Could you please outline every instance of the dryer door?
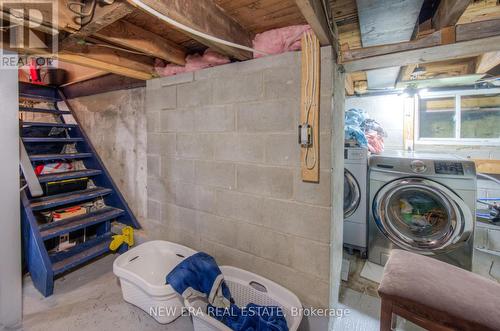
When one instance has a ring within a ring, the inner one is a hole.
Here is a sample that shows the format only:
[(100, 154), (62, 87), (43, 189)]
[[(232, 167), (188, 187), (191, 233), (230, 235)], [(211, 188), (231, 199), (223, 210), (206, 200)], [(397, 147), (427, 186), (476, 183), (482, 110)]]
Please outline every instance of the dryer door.
[(359, 185), (355, 178), (350, 171), (344, 168), (344, 206), (343, 204), (344, 212), (344, 218), (350, 217), (357, 209), (360, 203), (361, 193)]
[(407, 250), (429, 255), (444, 253), (453, 250), (470, 237), (473, 231), (473, 217), (471, 211), (459, 196), (443, 185), (428, 179), (418, 178), (403, 178), (388, 183), (379, 190), (373, 201), (372, 210), (377, 226), (383, 234), (395, 244)]

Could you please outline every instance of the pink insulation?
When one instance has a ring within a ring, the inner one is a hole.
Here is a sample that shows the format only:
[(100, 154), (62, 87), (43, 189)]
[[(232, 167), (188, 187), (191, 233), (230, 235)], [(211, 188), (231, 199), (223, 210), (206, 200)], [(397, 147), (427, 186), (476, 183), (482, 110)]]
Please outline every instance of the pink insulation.
[[(304, 32), (311, 30), (310, 25), (296, 25), (270, 30), (256, 35), (253, 41), (253, 48), (257, 50), (261, 51), (270, 55), (277, 54), (289, 51), (301, 50), (301, 38)], [(254, 58), (266, 56), (254, 52)]]
[(159, 60), (155, 61), (155, 71), (161, 76), (169, 76), (187, 72), (191, 72), (202, 69), (219, 65), (226, 64), (230, 62), (229, 58), (210, 49), (206, 49), (203, 55), (196, 54), (192, 55), (188, 55), (186, 58), (186, 65), (182, 66), (174, 64), (168, 64), (165, 66), (163, 61)]
[[(301, 38), (303, 33), (311, 30), (310, 25), (296, 25), (270, 30), (256, 35), (253, 41), (253, 48), (270, 55), (291, 51), (301, 50)], [(155, 71), (161, 76), (169, 76), (189, 72), (220, 65), (230, 63), (230, 58), (210, 49), (206, 49), (203, 55), (197, 54), (186, 56), (186, 65), (182, 66), (174, 64), (166, 64), (161, 60), (156, 59), (155, 66)], [(254, 52), (254, 58), (258, 58), (266, 55)]]

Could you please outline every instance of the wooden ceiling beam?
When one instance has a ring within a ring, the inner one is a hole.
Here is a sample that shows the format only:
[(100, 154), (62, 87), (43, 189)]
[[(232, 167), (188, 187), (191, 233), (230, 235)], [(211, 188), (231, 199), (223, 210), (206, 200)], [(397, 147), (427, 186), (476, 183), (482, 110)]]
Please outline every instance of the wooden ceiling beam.
[(437, 30), (441, 29), (448, 26), (452, 26), (456, 25), (458, 21), (469, 5), (473, 1), (469, 0), (441, 0), (437, 9), (433, 16), (432, 21), (432, 26)]
[(322, 46), (327, 45), (334, 45), (335, 43), (336, 36), (333, 35), (329, 26), (327, 15), (323, 7), (322, 0), (295, 0), (295, 2), (304, 17), (318, 38)]
[(153, 59), (149, 57), (140, 55), (133, 54), (119, 50), (107, 48), (102, 46), (85, 44), (87, 45), (76, 45), (72, 47), (61, 50), (54, 56), (60, 59), (67, 62), (81, 65), (137, 79), (147, 80), (154, 77)]
[[(235, 43), (252, 48), (252, 35), (230, 17), (211, 0), (141, 0), (144, 4), (152, 8), (158, 12), (176, 21), (200, 32)], [(207, 46), (229, 56), (240, 60), (244, 60), (254, 58), (251, 52), (220, 44), (201, 37), (186, 33), (190, 37)], [(133, 5), (133, 1), (128, 2)]]
[(147, 54), (147, 55), (180, 65), (185, 65), (186, 49), (162, 37), (128, 22), (124, 21), (118, 21), (106, 27), (93, 34), (98, 38), (107, 42)]
[(494, 51), (496, 52), (491, 52), (485, 53), (479, 56), (476, 60), (476, 65), (475, 72), (478, 73), (485, 73), (497, 66), (500, 65), (500, 51)]
[(92, 19), (89, 23), (85, 25), (77, 32), (72, 35), (80, 38), (92, 35), (105, 27), (110, 25), (131, 13), (134, 11), (134, 7), (130, 5), (124, 1), (116, 1), (109, 5), (101, 6), (97, 5)]
[(485, 52), (495, 51), (500, 50), (500, 20), (482, 21), (481, 22), (459, 25), (455, 28), (446, 28), (435, 32), (423, 38), (412, 41), (387, 45), (369, 47), (345, 51), (342, 54), (341, 62), (347, 72), (375, 69), (397, 66), (438, 61), (478, 55)]

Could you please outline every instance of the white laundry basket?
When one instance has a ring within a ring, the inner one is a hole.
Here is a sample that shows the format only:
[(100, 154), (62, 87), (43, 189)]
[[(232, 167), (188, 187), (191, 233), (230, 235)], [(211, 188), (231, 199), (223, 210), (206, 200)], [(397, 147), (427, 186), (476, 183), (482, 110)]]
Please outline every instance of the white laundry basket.
[[(220, 267), (224, 276), (224, 280), (229, 288), (236, 305), (240, 307), (245, 307), (250, 303), (266, 306), (278, 306), (282, 308), (290, 331), (296, 331), (301, 323), (302, 317), (302, 306), (300, 301), (295, 294), (274, 282), (263, 277), (238, 268), (227, 266)], [(196, 304), (185, 300), (185, 305), (192, 314), (193, 322), (195, 331), (230, 331), (232, 330), (217, 320), (209, 316), (206, 312), (200, 313)]]
[(184, 259), (196, 253), (196, 251), (184, 246), (169, 242), (168, 241), (150, 241), (131, 249), (114, 260), (113, 269), (114, 273), (120, 280), (121, 287), (124, 300), (142, 309), (160, 323), (165, 324), (171, 322), (180, 316), (183, 312), (184, 305), (182, 297), (178, 295), (170, 285), (165, 285), (167, 274), (180, 262)]

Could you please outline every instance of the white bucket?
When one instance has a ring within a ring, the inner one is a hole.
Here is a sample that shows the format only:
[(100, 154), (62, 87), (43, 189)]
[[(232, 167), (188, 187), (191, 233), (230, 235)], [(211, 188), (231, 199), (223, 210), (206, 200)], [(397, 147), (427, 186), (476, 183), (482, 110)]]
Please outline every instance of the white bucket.
[(113, 272), (120, 280), (122, 292), (124, 300), (140, 308), (153, 317), (157, 321), (162, 324), (170, 323), (182, 314), (184, 305), (182, 297), (178, 295), (170, 285), (165, 285), (167, 276), (173, 268), (185, 258), (191, 256), (197, 252), (184, 246), (169, 242), (159, 241), (150, 241), (133, 248), (120, 256), (114, 261), (113, 268)]

